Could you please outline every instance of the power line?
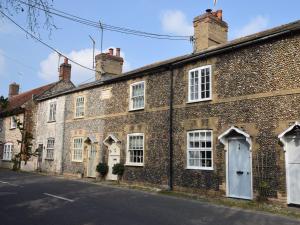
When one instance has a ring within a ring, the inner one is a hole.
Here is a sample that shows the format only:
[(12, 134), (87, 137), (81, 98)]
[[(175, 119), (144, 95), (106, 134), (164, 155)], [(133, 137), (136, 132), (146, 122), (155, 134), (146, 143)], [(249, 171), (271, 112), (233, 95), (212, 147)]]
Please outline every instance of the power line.
[[(12, 61), (13, 61), (21, 65), (22, 66), (27, 68), (35, 72), (38, 70), (38, 69), (31, 66), (27, 65), (20, 61), (12, 57), (7, 55), (0, 51), (0, 55), (1, 55)], [(79, 85), (85, 84), (87, 82), (93, 79), (95, 79), (94, 75), (93, 77), (89, 78), (90, 79), (85, 80), (78, 84)], [(42, 73), (45, 75), (52, 76), (51, 74), (47, 73)]]
[(94, 80), (96, 78), (94, 76), (90, 78), (86, 80), (85, 80), (78, 84), (78, 86), (82, 85), (88, 82), (89, 81)]
[(97, 72), (97, 71), (81, 64), (71, 59), (48, 44), (32, 34), (17, 23), (7, 15), (3, 12), (0, 9), (0, 13), (9, 20), (23, 31), (32, 38), (36, 40), (45, 46), (62, 56), (69, 59), (69, 61), (70, 61), (79, 66), (88, 70), (95, 72)]
[(121, 27), (114, 26), (107, 24), (101, 23), (86, 19), (80, 17), (54, 8), (52, 7), (48, 7), (47, 9), (42, 5), (38, 3), (35, 5), (19, 0), (15, 0), (25, 5), (36, 8), (45, 12), (51, 14), (79, 23), (89, 26), (94, 27), (99, 29), (103, 29), (115, 32), (117, 32), (125, 34), (134, 35), (143, 37), (159, 39), (172, 40), (182, 40), (189, 41), (191, 40), (191, 36), (180, 36), (172, 35), (160, 34), (152, 33)]
[[(133, 32), (146, 35), (157, 36), (175, 38), (190, 38), (190, 36), (180, 36), (172, 35), (158, 34), (146, 32), (130, 29), (127, 28), (114, 26), (106, 24), (103, 23), (102, 25), (108, 29), (112, 29), (113, 30), (118, 29), (127, 32)], [(52, 7), (47, 7), (50, 9), (68, 16), (68, 17), (72, 17), (76, 19), (78, 19), (82, 22), (93, 24), (98, 26), (99, 25), (98, 22), (97, 22), (79, 17), (63, 11), (56, 9)], [(55, 13), (52, 12), (46, 9), (45, 9), (43, 5), (39, 3), (36, 3), (36, 5), (33, 5), (23, 1), (19, 0), (16, 0), (23, 4), (33, 7), (37, 8), (46, 12), (60, 16), (62, 16), (62, 15)], [(35, 6), (38, 5), (42, 6), (42, 8)], [(68, 19), (72, 19), (73, 18), (68, 18)], [(63, 17), (65, 17), (64, 15)]]
[[(7, 58), (7, 59), (11, 59), (10, 60), (15, 62), (22, 66), (27, 68), (35, 72), (39, 69), (35, 68), (34, 68), (28, 65), (27, 65), (20, 61), (12, 57), (7, 55), (0, 51), (0, 55), (1, 55)], [(46, 73), (42, 73), (45, 75), (51, 76), (53, 75)]]

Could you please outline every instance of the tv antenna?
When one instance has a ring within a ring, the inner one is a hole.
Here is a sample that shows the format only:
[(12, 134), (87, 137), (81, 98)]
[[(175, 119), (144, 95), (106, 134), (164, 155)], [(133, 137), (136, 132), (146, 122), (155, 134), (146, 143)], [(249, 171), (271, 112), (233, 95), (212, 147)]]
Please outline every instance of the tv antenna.
[(95, 41), (91, 36), (90, 34), (89, 37), (91, 40), (93, 44), (93, 67), (92, 67), (94, 70), (95, 66)]

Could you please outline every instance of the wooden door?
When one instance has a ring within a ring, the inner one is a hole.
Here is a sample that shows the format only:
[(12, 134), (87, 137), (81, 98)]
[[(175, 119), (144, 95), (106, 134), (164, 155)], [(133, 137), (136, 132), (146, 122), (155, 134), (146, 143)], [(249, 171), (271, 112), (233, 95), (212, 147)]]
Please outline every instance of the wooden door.
[(287, 183), (287, 187), (288, 203), (291, 204), (300, 204), (300, 151), (300, 138), (298, 137), (294, 137), (290, 138), (287, 138), (287, 151), (286, 164), (287, 168), (286, 175)]
[(239, 198), (244, 199), (251, 199), (252, 195), (251, 178), (252, 180), (251, 157), (249, 148), (249, 144), (247, 143), (245, 138), (237, 138), (235, 139), (229, 139), (228, 146), (228, 160), (227, 164), (228, 168), (228, 189), (229, 187), (228, 193), (229, 197)]
[(87, 176), (90, 177), (96, 177), (96, 168), (97, 164), (96, 160), (97, 152), (96, 145), (92, 144), (89, 148), (88, 155), (88, 161)]

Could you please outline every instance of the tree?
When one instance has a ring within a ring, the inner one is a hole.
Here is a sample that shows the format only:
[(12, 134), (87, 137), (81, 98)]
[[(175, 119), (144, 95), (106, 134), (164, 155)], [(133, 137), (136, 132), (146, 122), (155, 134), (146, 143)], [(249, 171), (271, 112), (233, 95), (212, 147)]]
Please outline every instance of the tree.
[(7, 108), (9, 101), (8, 103), (8, 98), (6, 98), (2, 96), (0, 96), (0, 110), (3, 110)]
[(38, 149), (34, 152), (32, 152), (32, 147), (33, 135), (24, 128), (24, 124), (21, 122), (19, 118), (13, 117), (17, 124), (17, 130), (18, 128), (21, 134), (21, 140), (18, 140), (18, 144), (20, 145), (20, 152), (16, 154), (15, 155), (12, 161), (13, 161), (13, 170), (20, 170), (21, 166), (21, 162), (24, 161), (26, 166), (27, 161), (33, 156), (37, 156), (39, 154)]
[[(27, 28), (34, 34), (38, 34), (41, 27), (49, 31), (49, 34), (51, 34), (52, 30), (56, 28), (54, 24), (52, 14), (51, 16), (50, 10), (52, 6), (53, 0), (0, 0), (0, 12), (13, 16), (20, 14), (24, 14), (27, 20)], [(4, 16), (0, 13), (0, 17)]]

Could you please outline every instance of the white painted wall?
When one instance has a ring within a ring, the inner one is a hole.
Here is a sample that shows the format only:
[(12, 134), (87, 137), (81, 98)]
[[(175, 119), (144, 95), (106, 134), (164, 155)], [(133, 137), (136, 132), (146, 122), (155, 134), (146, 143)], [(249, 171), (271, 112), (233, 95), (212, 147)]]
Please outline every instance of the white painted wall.
[[(62, 167), (62, 160), (64, 129), (64, 124), (65, 102), (65, 96), (59, 97), (40, 102), (38, 104), (37, 120), (36, 135), (36, 148), (38, 148), (39, 144), (43, 144), (43, 152), (42, 167), (42, 171), (46, 172), (55, 173), (61, 173)], [(54, 160), (49, 160), (45, 159), (47, 151), (47, 142), (48, 138), (55, 138), (54, 153)], [(50, 103), (56, 102), (56, 122), (49, 122)]]

